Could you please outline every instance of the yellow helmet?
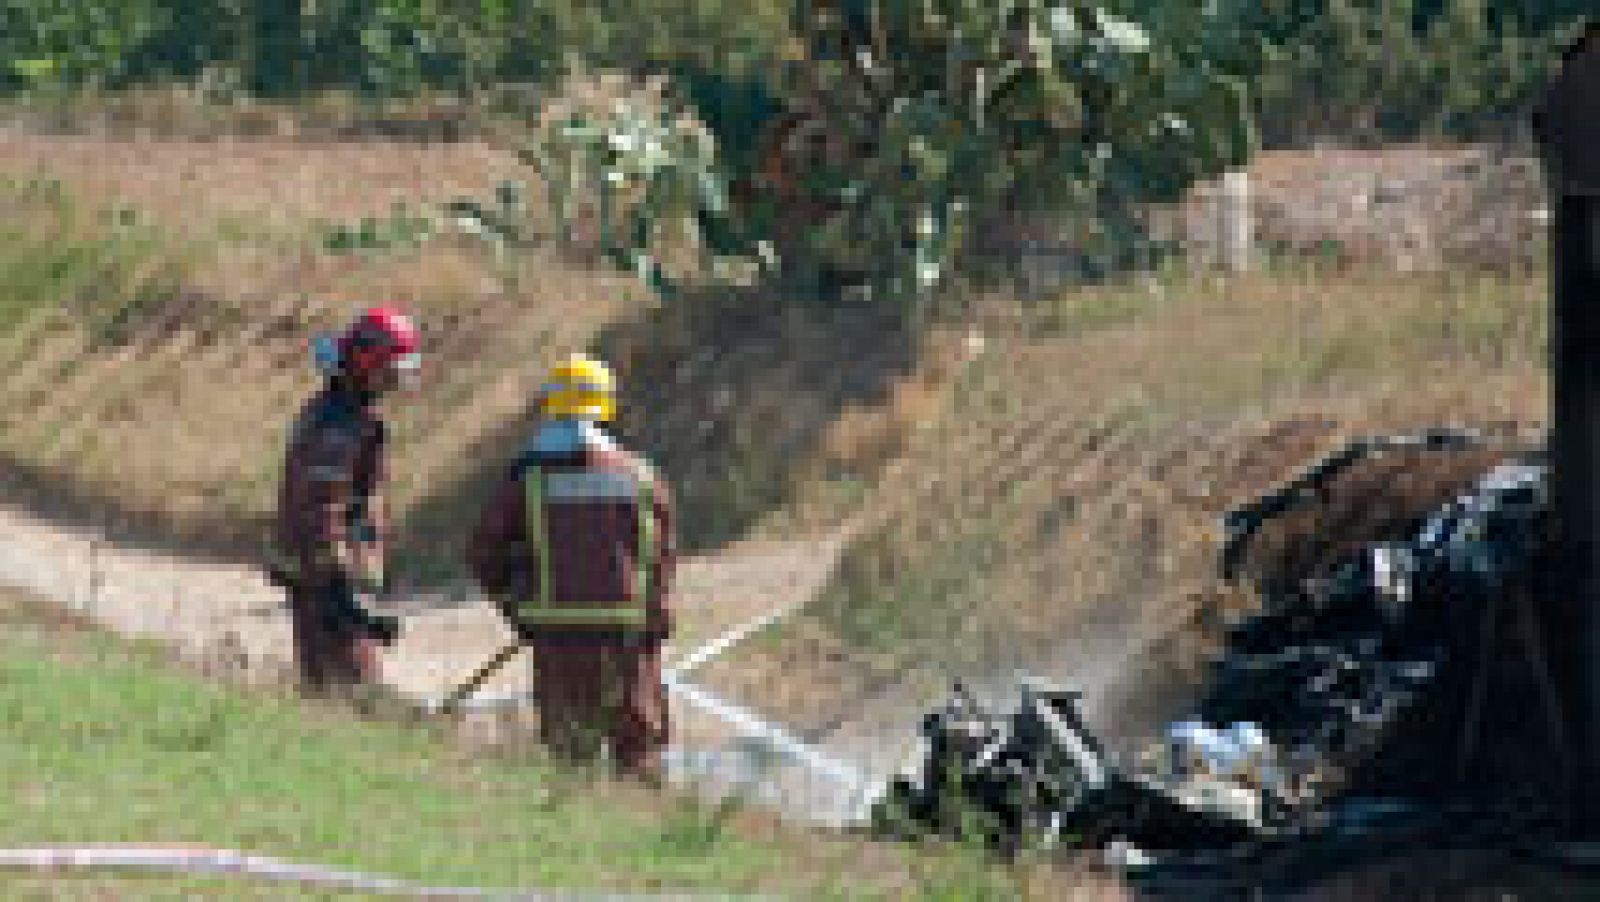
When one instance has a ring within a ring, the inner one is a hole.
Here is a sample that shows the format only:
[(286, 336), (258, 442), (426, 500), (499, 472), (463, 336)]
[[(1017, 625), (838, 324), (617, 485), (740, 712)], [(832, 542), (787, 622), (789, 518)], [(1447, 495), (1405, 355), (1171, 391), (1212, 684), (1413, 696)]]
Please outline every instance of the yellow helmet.
[(603, 362), (583, 354), (574, 354), (551, 369), (539, 394), (541, 412), (548, 417), (560, 417), (592, 419), (599, 422), (609, 422), (616, 415), (615, 382), (612, 372)]

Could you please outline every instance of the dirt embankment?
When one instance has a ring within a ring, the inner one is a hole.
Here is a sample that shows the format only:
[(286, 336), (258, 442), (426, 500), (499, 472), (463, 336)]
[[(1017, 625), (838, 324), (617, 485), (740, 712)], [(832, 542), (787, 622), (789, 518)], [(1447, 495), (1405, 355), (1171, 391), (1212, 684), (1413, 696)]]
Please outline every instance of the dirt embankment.
[[(592, 346), (617, 362), (624, 387), (622, 433), (655, 456), (681, 495), (688, 546), (710, 554), (748, 536), (818, 541), (849, 520), (865, 524), (815, 604), (702, 671), (709, 686), (815, 736), (907, 734), (921, 705), (956, 674), (1004, 684), (1012, 667), (1029, 667), (1109, 687), (1155, 662), (1199, 660), (1205, 632), (1188, 626), (1235, 602), (1212, 585), (1215, 515), (1351, 433), (1543, 418), (1543, 278), (1294, 268), (1231, 278), (1171, 274), (1065, 293), (1028, 305), (997, 297), (948, 330), (917, 335), (856, 308), (822, 309), (801, 299), (712, 291), (663, 307), (626, 279), (545, 247), (501, 269), (484, 249), (451, 241), (418, 250), (338, 255), (321, 246), (314, 220), (385, 214), (393, 200), (429, 201), (481, 190), (508, 163), (478, 146), (414, 147), (108, 141), (6, 134), (0, 141), (0, 170), (20, 183), (42, 172), (61, 186), (17, 185), (0, 200), (9, 221), (30, 224), (0, 255), (0, 362), (9, 372), (0, 401), (0, 450), (11, 498), (74, 515), (67, 520), (247, 556), (271, 505), (283, 427), (313, 383), (303, 341), (362, 301), (393, 300), (417, 310), (427, 327), (428, 378), (423, 392), (397, 409), (397, 499), (404, 522), (403, 577), (437, 587), (455, 578), (460, 535), (488, 479), (524, 437), (529, 390), (555, 353)], [(793, 594), (772, 582), (787, 565), (741, 563), (707, 576), (705, 635)], [(461, 609), (436, 613), (397, 657), (397, 674), (471, 663), (447, 657), (453, 642), (492, 649), (494, 632)], [(158, 622), (160, 605), (185, 578), (149, 577), (126, 607)], [(223, 579), (200, 610), (227, 611), (254, 592)], [(113, 202), (140, 210), (146, 233), (98, 215)], [(1376, 162), (1354, 157), (1333, 167), (1384, 179)], [(1149, 641), (1186, 637), (1170, 659), (1146, 654)], [(1326, 229), (1369, 214), (1341, 209), (1323, 218)], [(131, 310), (112, 340), (99, 327)], [(820, 545), (799, 545), (781, 553), (804, 559)], [(272, 635), (271, 618), (245, 632)]]
[[(1374, 266), (1404, 272), (1483, 268), (1528, 272), (1542, 263), (1546, 217), (1544, 184), (1537, 160), (1532, 153), (1485, 147), (1406, 147), (1381, 150), (1330, 149), (1268, 153), (1248, 167), (1251, 211), (1259, 250), (1269, 254), (1309, 254), (1346, 266)], [(1207, 183), (1169, 217), (1165, 227), (1205, 258), (1219, 241), (1218, 183)]]
[[(849, 704), (913, 686), (932, 694), (956, 676), (1005, 688), (1016, 668), (1099, 686), (1148, 669), (1183, 677), (1206, 655), (1205, 630), (1188, 628), (1246, 603), (1215, 584), (1220, 514), (1355, 436), (1445, 425), (1537, 424), (1544, 419), (1543, 286), (1538, 279), (1297, 273), (1154, 283), (1142, 289), (1073, 294), (1023, 322), (987, 322), (984, 350), (961, 375), (942, 417), (917, 433), (906, 454), (890, 467), (866, 503), (874, 526), (847, 550), (837, 578), (800, 619), (753, 644), (747, 656), (707, 672), (710, 683), (734, 695), (776, 685), (780, 712), (805, 729), (825, 731)], [(1172, 635), (1183, 637), (1181, 654), (1151, 658), (1147, 643)], [(1119, 720), (1138, 721), (1124, 699), (1115, 706)]]
[(653, 455), (680, 491), (686, 544), (711, 549), (753, 532), (824, 535), (833, 529), (918, 418), (917, 409), (901, 409), (902, 385), (933, 391), (924, 364), (939, 342), (845, 310), (823, 310), (793, 299), (711, 291), (664, 308), (625, 275), (604, 272), (554, 248), (537, 248), (502, 265), (488, 249), (452, 239), (415, 249), (336, 254), (322, 244), (321, 222), (387, 216), (393, 203), (421, 204), (488, 192), (495, 179), (518, 172), (514, 160), (483, 145), (343, 144), (264, 140), (182, 141), (43, 136), (0, 132), (0, 208), (17, 227), (0, 254), (0, 360), (8, 369), (7, 391), (0, 393), (0, 458), (7, 462), (3, 490), (11, 500), (79, 525), (237, 560), (253, 553), (272, 503), (283, 432), (296, 406), (315, 386), (304, 343), (317, 329), (334, 327), (361, 304), (393, 301), (417, 313), (424, 327), (427, 368), (423, 391), (395, 406), (396, 485), (405, 579), (434, 585), (457, 577), (461, 535), (487, 483), (530, 428), (526, 405), (544, 367), (560, 353), (590, 347), (614, 360), (623, 386), (621, 432)]

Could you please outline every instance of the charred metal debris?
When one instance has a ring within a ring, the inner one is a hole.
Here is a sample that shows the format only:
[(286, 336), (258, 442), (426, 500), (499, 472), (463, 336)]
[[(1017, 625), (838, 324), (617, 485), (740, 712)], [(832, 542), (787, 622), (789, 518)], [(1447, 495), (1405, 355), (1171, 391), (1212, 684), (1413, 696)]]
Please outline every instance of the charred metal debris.
[[(873, 829), (894, 836), (980, 836), (1001, 849), (1098, 848), (1130, 873), (1161, 874), (1198, 866), (1249, 865), (1260, 879), (1264, 855), (1287, 859), (1313, 847), (1324, 865), (1383, 831), (1385, 851), (1398, 851), (1408, 840), (1433, 845), (1535, 835), (1548, 818), (1536, 792), (1484, 777), (1484, 679), (1487, 655), (1504, 659), (1512, 647), (1532, 664), (1524, 706), (1529, 732), (1559, 731), (1559, 713), (1531, 646), (1516, 646), (1519, 631), (1490, 613), (1516, 610), (1541, 571), (1549, 509), (1543, 444), (1523, 441), (1518, 453), (1502, 458), (1441, 506), (1422, 510), (1402, 541), (1360, 541), (1317, 575), (1261, 594), (1261, 611), (1231, 627), (1191, 712), (1135, 756), (1115, 756), (1082, 717), (1078, 690), (1029, 678), (1021, 682), (1019, 703), (1007, 717), (985, 709), (962, 684), (924, 719), (919, 761), (890, 783), (873, 809)], [(1222, 575), (1237, 582), (1247, 546), (1268, 521), (1308, 505), (1325, 503), (1328, 483), (1364, 459), (1401, 449), (1428, 454), (1466, 448), (1495, 451), (1484, 435), (1452, 429), (1355, 441), (1258, 499), (1223, 517)]]

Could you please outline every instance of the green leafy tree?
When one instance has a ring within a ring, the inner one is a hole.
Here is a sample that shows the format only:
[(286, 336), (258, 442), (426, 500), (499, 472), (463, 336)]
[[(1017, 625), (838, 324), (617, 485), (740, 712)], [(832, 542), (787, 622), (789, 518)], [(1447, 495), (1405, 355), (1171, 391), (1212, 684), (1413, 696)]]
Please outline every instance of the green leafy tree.
[[(795, 14), (806, 56), (772, 79), (787, 109), (805, 120), (811, 137), (790, 145), (789, 175), (754, 198), (767, 203), (766, 221), (791, 224), (773, 235), (783, 265), (821, 272), (826, 281), (865, 281), (905, 297), (937, 286), (968, 267), (972, 233), (1018, 213), (1065, 211), (1099, 228), (1108, 248), (1125, 236), (1107, 233), (1137, 201), (1170, 198), (1195, 179), (1247, 159), (1252, 143), (1245, 82), (1216, 66), (1195, 64), (1168, 37), (1094, 3), (1045, 0), (981, 3), (964, 0), (803, 0)], [(1232, 28), (1221, 16), (1203, 14), (1188, 21), (1187, 38), (1209, 39)]]
[(1324, 135), (1369, 142), (1436, 136), (1471, 138), (1502, 135), (1519, 127), (1531, 100), (1547, 80), (1557, 49), (1574, 35), (1588, 3), (1486, 2), (1479, 0), (1264, 0), (1234, 5), (1232, 13), (1242, 33), (1263, 42), (1261, 64), (1254, 78), (1256, 112), (1266, 146), (1293, 144)]
[(245, 11), (247, 0), (160, 0), (154, 4), (154, 26), (130, 53), (126, 69), (128, 81), (163, 79), (191, 80), (216, 67), (237, 69), (245, 49)]
[(257, 0), (246, 9), (247, 39), (244, 64), (248, 88), (258, 95), (268, 96), (292, 93), (300, 89), (304, 83), (305, 51), (303, 40), (303, 13), (301, 0)]
[(162, 16), (155, 0), (0, 0), (0, 82), (16, 87), (87, 83), (114, 84), (125, 78), (129, 56), (157, 29)]
[[(661, 27), (675, 37), (617, 30), (604, 5), (590, 9), (588, 23), (635, 56), (634, 73), (668, 74), (675, 89), (657, 113), (607, 100), (578, 118), (540, 124), (517, 149), (544, 176), (560, 220), (571, 221), (574, 197), (595, 198), (602, 249), (661, 283), (654, 244), (663, 224), (692, 222), (701, 245), (717, 255), (737, 253), (827, 293), (858, 284), (895, 298), (921, 298), (960, 275), (980, 276), (973, 238), (1021, 215), (1060, 215), (1077, 225), (1085, 253), (1110, 257), (1137, 238), (1133, 210), (1143, 201), (1175, 199), (1194, 180), (1247, 160), (1254, 145), (1246, 77), (1255, 57), (1230, 49), (1238, 36), (1219, 10), (1165, 17), (1154, 30), (1094, 3), (1068, 0), (803, 0), (793, 8), (787, 34), (729, 32), (689, 13), (713, 8), (687, 0), (662, 0), (658, 8), (683, 13), (679, 22)], [(684, 102), (715, 140), (688, 126), (675, 109)], [(746, 46), (750, 53), (729, 63), (729, 46)]]

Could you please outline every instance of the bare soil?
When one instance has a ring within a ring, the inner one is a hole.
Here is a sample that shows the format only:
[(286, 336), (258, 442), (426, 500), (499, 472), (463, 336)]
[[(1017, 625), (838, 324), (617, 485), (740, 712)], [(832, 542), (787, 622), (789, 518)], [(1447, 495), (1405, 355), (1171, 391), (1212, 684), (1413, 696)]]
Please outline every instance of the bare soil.
[[(288, 617), (281, 593), (250, 568), (109, 543), (90, 534), (49, 523), (16, 509), (0, 509), (0, 581), (22, 587), (62, 606), (63, 616), (83, 618), (127, 635), (147, 636), (175, 649), (181, 656), (251, 682), (276, 683), (290, 679), (292, 658)], [(669, 650), (668, 665), (700, 645), (772, 609), (790, 607), (804, 600), (827, 575), (839, 548), (836, 541), (740, 545), (712, 557), (689, 558), (682, 564), (674, 597), (681, 623)], [(440, 698), (513, 638), (509, 630), (485, 600), (464, 592), (464, 597), (420, 596), (395, 600), (396, 609), (405, 614), (405, 637), (385, 655), (385, 682), (409, 698)], [(680, 743), (728, 736), (728, 730), (689, 707), (675, 711)], [(528, 691), (528, 666), (508, 665), (483, 688), (486, 694)]]

